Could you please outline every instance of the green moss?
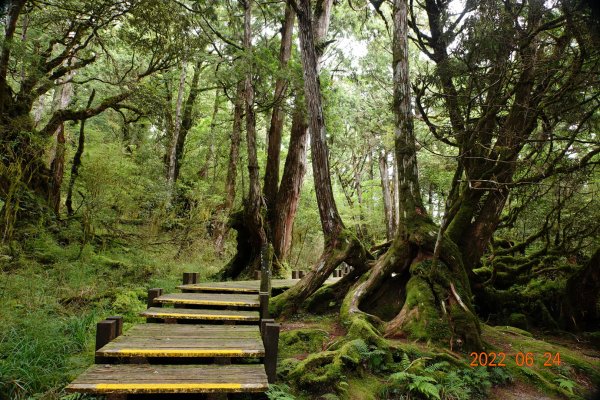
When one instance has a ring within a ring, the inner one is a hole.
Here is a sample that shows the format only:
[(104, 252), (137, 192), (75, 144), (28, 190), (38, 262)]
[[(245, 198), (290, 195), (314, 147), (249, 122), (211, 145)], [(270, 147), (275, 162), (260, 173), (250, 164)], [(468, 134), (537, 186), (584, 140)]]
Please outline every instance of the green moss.
[(352, 400), (377, 400), (376, 394), (381, 391), (382, 383), (378, 378), (372, 375), (367, 375), (360, 378), (352, 378), (347, 380), (348, 386), (347, 390), (344, 394), (343, 399)]
[(326, 340), (328, 339), (329, 335), (326, 331), (318, 329), (299, 329), (295, 330), (281, 332), (279, 344), (279, 358), (288, 358), (297, 355), (321, 351)]
[(296, 365), (289, 375), (289, 379), (297, 384), (299, 387), (312, 392), (324, 392), (332, 388), (342, 377), (342, 369), (343, 365), (340, 357), (336, 357), (337, 353), (333, 351), (326, 351), (319, 353), (313, 354)]
[(507, 321), (508, 325), (518, 328), (524, 329), (524, 330), (528, 329), (528, 323), (527, 319), (525, 315), (521, 313), (511, 313)]
[[(580, 353), (569, 348), (533, 338), (529, 333), (513, 327), (492, 327), (484, 325), (482, 330), (484, 339), (496, 344), (498, 348), (506, 353), (507, 370), (522, 381), (529, 382), (540, 388), (544, 392), (550, 394), (556, 394), (567, 397), (573, 397), (567, 389), (560, 387), (560, 380), (569, 380), (574, 383), (580, 381), (579, 373), (587, 376), (596, 386), (600, 384), (600, 364), (586, 357), (582, 357)], [(527, 353), (532, 353), (534, 362), (532, 367), (520, 366), (516, 364), (515, 357), (518, 352)], [(553, 355), (560, 354), (560, 365), (543, 366), (546, 360), (545, 353), (549, 353)], [(576, 385), (575, 389), (576, 398), (584, 393), (584, 388)]]

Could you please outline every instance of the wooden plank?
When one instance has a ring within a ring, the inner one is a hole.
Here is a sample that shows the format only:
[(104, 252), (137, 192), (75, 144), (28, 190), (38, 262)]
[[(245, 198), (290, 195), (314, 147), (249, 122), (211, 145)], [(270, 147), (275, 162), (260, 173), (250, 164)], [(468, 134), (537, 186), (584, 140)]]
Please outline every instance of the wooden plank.
[(237, 321), (254, 322), (259, 321), (259, 313), (256, 311), (220, 310), (186, 309), (168, 309), (152, 307), (139, 314), (142, 316), (159, 319), (184, 319), (195, 320), (218, 321)]
[[(177, 286), (179, 289), (194, 292), (221, 292), (225, 293), (229, 292), (234, 293), (258, 293), (260, 288), (260, 280), (251, 280), (247, 281), (238, 281), (216, 282), (207, 282)], [(271, 288), (279, 290), (290, 288), (295, 285), (300, 279), (275, 279), (271, 281)], [(330, 278), (326, 280), (325, 285), (337, 282), (340, 278)]]
[(251, 294), (224, 294), (190, 293), (176, 293), (174, 294), (167, 294), (158, 297), (153, 301), (164, 304), (178, 304), (214, 306), (229, 306), (234, 307), (259, 308), (259, 300), (257, 295)]
[(95, 365), (91, 367), (65, 388), (69, 392), (107, 394), (111, 393), (117, 394), (190, 393), (265, 392), (268, 388), (267, 378), (263, 364), (239, 365), (158, 365), (113, 364), (115, 365)]
[(141, 324), (133, 327), (123, 335), (110, 342), (96, 352), (96, 356), (109, 357), (263, 357), (265, 352), (258, 326), (239, 327), (234, 325), (220, 326), (161, 324)]
[[(258, 326), (250, 325), (200, 325), (178, 324), (142, 324), (133, 326), (123, 336), (140, 337), (164, 337), (175, 338), (179, 337), (196, 338), (210, 338), (214, 337), (219, 338), (260, 337), (260, 330)], [(255, 314), (252, 312), (246, 312), (250, 314)]]

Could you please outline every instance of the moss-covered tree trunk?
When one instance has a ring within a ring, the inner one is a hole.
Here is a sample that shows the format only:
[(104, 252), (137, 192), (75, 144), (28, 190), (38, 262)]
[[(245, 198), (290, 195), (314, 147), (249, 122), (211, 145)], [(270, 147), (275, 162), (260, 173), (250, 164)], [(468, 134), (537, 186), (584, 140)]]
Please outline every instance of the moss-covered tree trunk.
[[(244, 83), (244, 104), (246, 128), (247, 156), (248, 160), (249, 182), (248, 194), (242, 214), (243, 228), (238, 230), (238, 252), (234, 258), (223, 271), (223, 278), (235, 278), (244, 271), (251, 273), (260, 268), (260, 251), (267, 242), (267, 238), (263, 221), (261, 192), (256, 144), (256, 125), (254, 105), (254, 90), (252, 74), (253, 70), (251, 61), (246, 67), (246, 75)], [(252, 37), (251, 24), (252, 0), (240, 0), (244, 13), (244, 33), (243, 46), (248, 55), (252, 53)], [(243, 252), (239, 244), (244, 242), (248, 244)]]
[(367, 322), (378, 321), (386, 336), (399, 336), (436, 342), (452, 349), (481, 349), (480, 329), (470, 301), (470, 289), (460, 253), (454, 243), (447, 239), (442, 239), (440, 260), (433, 259), (437, 229), (427, 214), (420, 194), (412, 113), (411, 109), (408, 52), (407, 0), (395, 0), (393, 7), (394, 34), (393, 39), (393, 62), (395, 129), (395, 151), (398, 171), (399, 203), (399, 223), (392, 244), (384, 256), (380, 258), (368, 275), (359, 282), (346, 296), (342, 309), (342, 318), (347, 324), (359, 326)]
[(310, 296), (321, 287), (323, 283), (340, 263), (344, 261), (358, 269), (365, 266), (366, 252), (360, 242), (345, 228), (336, 206), (331, 182), (325, 124), (318, 70), (319, 57), (316, 47), (325, 36), (331, 11), (332, 1), (328, 0), (317, 2), (314, 18), (311, 9), (310, 0), (301, 0), (295, 6), (298, 21), (304, 81), (304, 93), (309, 119), (309, 128), (311, 135), (312, 164), (315, 189), (324, 239), (324, 250), (318, 262), (300, 282), (290, 289), (273, 299), (271, 303), (271, 311), (276, 314), (287, 314), (293, 312)]

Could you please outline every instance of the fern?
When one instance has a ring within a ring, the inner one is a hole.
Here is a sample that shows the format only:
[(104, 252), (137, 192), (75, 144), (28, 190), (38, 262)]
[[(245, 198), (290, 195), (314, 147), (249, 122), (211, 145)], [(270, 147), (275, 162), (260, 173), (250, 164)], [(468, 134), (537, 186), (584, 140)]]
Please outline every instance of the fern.
[(296, 400), (295, 396), (290, 393), (291, 389), (288, 385), (282, 384), (273, 384), (269, 385), (269, 389), (266, 393), (269, 400)]
[(573, 390), (575, 386), (575, 382), (571, 380), (564, 377), (558, 377), (554, 380), (559, 386), (561, 388), (567, 390), (570, 394), (574, 394)]
[[(421, 394), (425, 396), (426, 398), (431, 399), (441, 400), (440, 398), (439, 387), (435, 385), (430, 381), (425, 379), (417, 379), (408, 385), (408, 389), (412, 392)], [(430, 377), (419, 376), (419, 378), (428, 378)], [(436, 381), (432, 379), (433, 383)]]
[(401, 361), (400, 362), (400, 366), (403, 371), (405, 371), (409, 369), (411, 365), (411, 362), (407, 354), (405, 352), (404, 354)]

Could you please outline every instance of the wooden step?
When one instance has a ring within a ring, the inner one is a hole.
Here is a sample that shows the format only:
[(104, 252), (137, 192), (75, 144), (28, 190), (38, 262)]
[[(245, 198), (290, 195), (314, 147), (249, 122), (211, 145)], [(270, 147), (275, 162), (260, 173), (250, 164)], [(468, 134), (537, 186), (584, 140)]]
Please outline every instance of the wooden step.
[(263, 392), (268, 389), (267, 376), (263, 365), (259, 364), (241, 365), (171, 365), (116, 364), (112, 365), (95, 365), (91, 367), (65, 388), (69, 392), (108, 394), (148, 394), (171, 393), (208, 393)]
[[(259, 293), (260, 284), (260, 280), (253, 280), (249, 281), (238, 281), (216, 282), (208, 282), (180, 285), (177, 288), (187, 292), (201, 292), (224, 293)], [(275, 279), (270, 282), (273, 290), (284, 290), (293, 286), (300, 281), (298, 279)], [(341, 278), (330, 278), (323, 284), (331, 284), (336, 282)]]
[(152, 307), (139, 314), (147, 318), (164, 319), (173, 319), (207, 321), (225, 321), (248, 322), (259, 322), (259, 313), (255, 311), (223, 310), (186, 309), (180, 308), (162, 308)]
[(95, 356), (104, 357), (264, 357), (265, 352), (258, 326), (237, 326), (231, 325), (217, 326), (163, 324), (141, 324), (133, 327), (123, 335), (118, 337), (97, 351)]
[(177, 293), (173, 294), (162, 295), (154, 299), (155, 303), (171, 304), (176, 305), (191, 305), (214, 306), (232, 307), (259, 308), (260, 303), (258, 295), (252, 294), (235, 294), (191, 293)]

